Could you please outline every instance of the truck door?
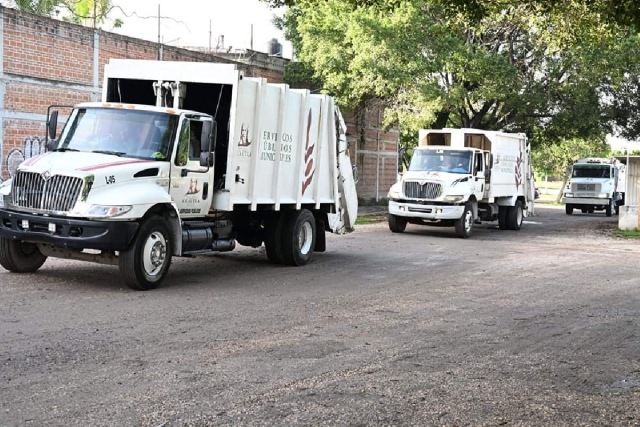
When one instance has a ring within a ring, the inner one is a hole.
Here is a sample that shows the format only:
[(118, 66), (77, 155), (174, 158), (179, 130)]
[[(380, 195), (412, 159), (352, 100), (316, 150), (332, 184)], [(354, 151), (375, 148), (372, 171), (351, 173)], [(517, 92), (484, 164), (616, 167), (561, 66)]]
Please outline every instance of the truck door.
[(484, 199), (485, 189), (484, 162), (484, 158), (482, 152), (474, 152), (473, 172), (474, 188), (473, 192), (477, 200), (481, 200)]
[(181, 218), (202, 217), (208, 213), (212, 195), (213, 167), (208, 170), (200, 166), (201, 137), (203, 118), (197, 117), (183, 117), (181, 121), (171, 170), (171, 186), (170, 193), (179, 210)]

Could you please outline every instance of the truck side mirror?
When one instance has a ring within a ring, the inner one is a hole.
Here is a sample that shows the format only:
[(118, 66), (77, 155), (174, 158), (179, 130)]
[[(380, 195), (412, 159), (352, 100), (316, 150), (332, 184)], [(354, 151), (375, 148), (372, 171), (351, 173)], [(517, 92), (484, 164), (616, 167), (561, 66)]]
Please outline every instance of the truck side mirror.
[(54, 140), (56, 139), (57, 129), (58, 110), (55, 110), (53, 111), (52, 111), (48, 122), (47, 123), (47, 128), (49, 139)]
[(200, 165), (203, 167), (209, 167), (213, 166), (214, 160), (214, 153), (217, 136), (217, 123), (213, 121), (204, 121), (202, 126), (201, 143)]

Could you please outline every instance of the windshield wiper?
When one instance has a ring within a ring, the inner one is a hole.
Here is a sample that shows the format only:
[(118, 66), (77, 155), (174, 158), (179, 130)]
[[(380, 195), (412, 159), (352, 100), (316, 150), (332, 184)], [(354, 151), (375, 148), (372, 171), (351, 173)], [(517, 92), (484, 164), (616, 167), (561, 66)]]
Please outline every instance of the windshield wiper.
[(92, 153), (97, 153), (101, 154), (114, 155), (120, 157), (127, 154), (126, 152), (122, 152), (106, 150), (93, 150)]
[(78, 149), (62, 147), (52, 150), (55, 152), (79, 152), (80, 150)]

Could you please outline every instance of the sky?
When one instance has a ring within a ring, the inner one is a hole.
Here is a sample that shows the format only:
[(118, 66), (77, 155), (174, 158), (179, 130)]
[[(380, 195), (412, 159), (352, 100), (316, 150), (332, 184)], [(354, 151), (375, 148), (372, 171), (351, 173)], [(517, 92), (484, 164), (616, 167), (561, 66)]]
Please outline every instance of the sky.
[(114, 6), (119, 6), (128, 16), (123, 15), (117, 8), (112, 11), (110, 18), (120, 18), (125, 22), (121, 28), (113, 28), (108, 22), (103, 25), (103, 29), (129, 36), (154, 41), (158, 41), (158, 4), (160, 4), (160, 15), (167, 18), (161, 19), (160, 33), (164, 43), (177, 46), (209, 46), (209, 27), (211, 19), (212, 47), (215, 47), (219, 35), (224, 35), (224, 48), (250, 48), (251, 28), (252, 23), (254, 34), (254, 50), (266, 52), (267, 41), (276, 37), (283, 46), (283, 56), (291, 59), (292, 53), (291, 44), (285, 41), (282, 32), (275, 28), (271, 22), (274, 14), (282, 15), (284, 9), (272, 9), (258, 0), (113, 0)]

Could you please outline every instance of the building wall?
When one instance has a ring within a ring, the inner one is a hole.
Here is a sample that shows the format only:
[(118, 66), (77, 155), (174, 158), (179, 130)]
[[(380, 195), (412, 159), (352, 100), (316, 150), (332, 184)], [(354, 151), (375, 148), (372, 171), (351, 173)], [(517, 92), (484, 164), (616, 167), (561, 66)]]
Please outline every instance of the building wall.
[[(229, 63), (234, 64), (249, 77), (262, 77), (273, 83), (283, 83), (286, 60), (249, 50), (242, 55), (232, 54), (217, 55), (169, 46), (160, 46), (155, 43), (25, 13), (0, 6), (0, 122), (3, 126), (0, 135), (0, 182), (11, 177), (20, 163), (26, 159), (43, 151), (47, 107), (53, 104), (72, 105), (82, 102), (100, 100), (104, 66), (111, 58), (122, 58), (156, 60), (160, 56), (163, 60)], [(354, 115), (347, 116), (353, 148), (351, 154), (360, 174), (358, 188), (359, 196), (366, 201), (383, 199), (395, 180), (397, 131), (385, 132), (381, 129), (382, 109), (371, 106)], [(70, 110), (60, 108), (60, 127)]]
[(357, 166), (358, 180), (358, 194), (362, 203), (376, 203), (386, 199), (389, 189), (397, 181), (398, 161), (398, 153), (399, 129), (385, 130), (382, 125), (384, 117), (384, 108), (372, 103), (357, 111), (344, 116), (348, 126), (348, 136), (350, 156), (353, 164)]

